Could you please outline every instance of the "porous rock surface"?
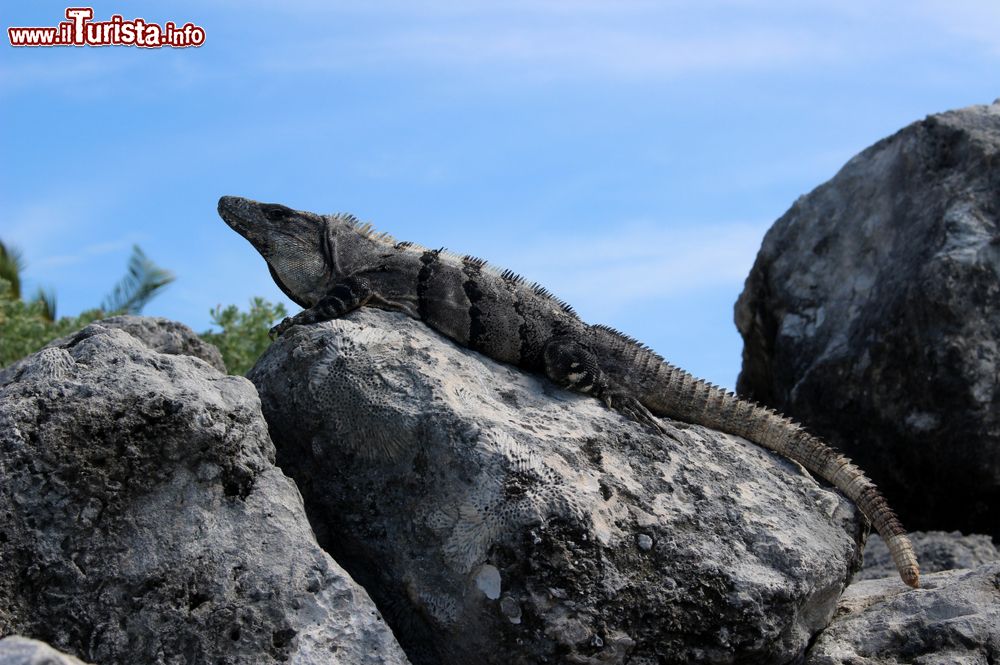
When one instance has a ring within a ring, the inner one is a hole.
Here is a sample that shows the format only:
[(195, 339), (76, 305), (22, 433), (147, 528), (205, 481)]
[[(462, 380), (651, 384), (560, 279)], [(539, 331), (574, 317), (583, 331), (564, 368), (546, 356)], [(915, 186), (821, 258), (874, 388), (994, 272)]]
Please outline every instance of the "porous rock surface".
[(1000, 537), (1000, 306), (1000, 100), (988, 106), (976, 106), (927, 117), (880, 141), (850, 160), (834, 178), (798, 200), (769, 230), (736, 307), (736, 322), (745, 342), (738, 391), (794, 417), (850, 455), (878, 483), (909, 528), (957, 530)]
[(297, 480), (320, 543), (370, 592), (414, 664), (442, 664), (786, 662), (802, 655), (810, 636), (827, 624), (852, 568), (858, 564), (861, 527), (853, 506), (794, 465), (745, 441), (698, 427), (669, 426), (669, 435), (656, 435), (589, 398), (559, 389), (551, 383), (462, 348), (404, 315), (364, 309), (336, 321), (291, 328), (267, 351), (248, 375), (257, 386), (282, 468)]
[[(200, 358), (223, 373), (227, 371), (220, 352), (215, 346), (202, 340), (196, 333), (187, 326), (178, 322), (161, 317), (126, 315), (118, 315), (96, 322), (105, 327), (120, 329), (141, 340), (150, 348), (161, 353), (172, 355), (187, 355)], [(47, 346), (60, 346), (65, 344), (68, 338), (62, 338), (51, 343)]]
[(806, 665), (989, 665), (1000, 661), (1000, 561), (973, 568), (933, 573), (922, 577), (922, 589), (909, 589), (888, 578), (851, 583), (841, 599), (836, 616), (830, 626), (820, 634), (807, 656)]
[[(183, 324), (161, 317), (153, 317), (130, 315), (118, 315), (94, 322), (104, 327), (123, 330), (142, 342), (152, 350), (171, 355), (186, 355), (199, 358), (224, 374), (227, 371), (220, 352), (215, 346), (204, 341), (192, 330)], [(23, 363), (32, 362), (30, 356), (0, 369), (0, 385), (3, 385), (19, 372)], [(76, 333), (49, 342), (45, 348), (56, 348), (66, 346)]]
[(82, 661), (58, 651), (43, 642), (19, 636), (10, 636), (0, 639), (0, 665), (85, 665)]
[(226, 376), (194, 356), (161, 354), (125, 330), (92, 324), (60, 345), (44, 349), (19, 364), (0, 389), (0, 635), (19, 634), (42, 640), (81, 659), (105, 665), (116, 663), (406, 663), (405, 658), (367, 595), (316, 544), (294, 484), (273, 463), (274, 452), (253, 386), (244, 378)]
[[(982, 534), (963, 535), (958, 532), (933, 532), (911, 532), (909, 535), (919, 562), (922, 574), (955, 569), (974, 568), (982, 564), (1000, 560), (1000, 553), (989, 536)], [(863, 566), (853, 580), (876, 579), (895, 576), (896, 570), (884, 541), (876, 534), (872, 534), (866, 543)]]

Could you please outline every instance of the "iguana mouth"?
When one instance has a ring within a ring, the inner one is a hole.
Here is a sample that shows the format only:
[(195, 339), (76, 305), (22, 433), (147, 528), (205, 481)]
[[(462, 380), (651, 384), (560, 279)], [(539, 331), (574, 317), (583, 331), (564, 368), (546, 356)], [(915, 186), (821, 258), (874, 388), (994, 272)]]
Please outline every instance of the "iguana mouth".
[(245, 217), (240, 209), (239, 202), (246, 200), (239, 197), (229, 196), (222, 196), (219, 200), (217, 209), (219, 215), (228, 225), (239, 233), (245, 236), (245, 231), (247, 230)]

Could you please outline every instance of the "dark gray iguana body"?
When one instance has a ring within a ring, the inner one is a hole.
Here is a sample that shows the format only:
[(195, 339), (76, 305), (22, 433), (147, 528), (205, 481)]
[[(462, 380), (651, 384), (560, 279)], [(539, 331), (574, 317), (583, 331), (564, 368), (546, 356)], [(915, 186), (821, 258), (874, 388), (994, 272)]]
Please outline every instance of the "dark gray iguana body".
[(500, 272), (475, 258), (398, 242), (345, 215), (320, 215), (228, 196), (219, 200), (219, 214), (233, 229), (248, 239), (266, 260), (276, 282), (288, 296), (305, 310), (274, 327), (271, 335), (280, 334), (291, 326), (333, 319), (364, 305), (399, 311), (420, 320), (459, 343), (488, 356), (545, 375), (558, 384), (595, 397), (637, 421), (661, 430), (657, 416), (667, 417), (741, 436), (798, 462), (845, 493), (871, 521), (888, 546), (904, 583), (917, 587), (919, 580), (918, 565), (905, 530), (874, 484), (850, 461), (782, 415), (732, 395), (671, 365), (641, 343), (605, 326), (586, 324), (566, 305), (538, 286), (529, 284), (509, 271)]

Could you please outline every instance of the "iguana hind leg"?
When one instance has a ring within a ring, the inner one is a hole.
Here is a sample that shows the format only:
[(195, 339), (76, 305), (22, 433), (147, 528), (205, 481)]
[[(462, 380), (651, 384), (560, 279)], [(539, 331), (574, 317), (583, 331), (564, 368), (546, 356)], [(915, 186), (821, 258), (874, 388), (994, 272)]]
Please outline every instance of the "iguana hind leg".
[(335, 319), (366, 304), (376, 296), (369, 283), (366, 279), (351, 276), (338, 281), (326, 296), (321, 299), (313, 306), (291, 317), (287, 317), (269, 330), (269, 338), (274, 339), (282, 334), (291, 326), (315, 323)]
[(546, 344), (543, 354), (546, 375), (553, 381), (562, 387), (599, 398), (609, 407), (636, 421), (662, 433), (665, 429), (659, 419), (636, 399), (611, 382), (602, 370), (595, 354), (584, 346), (568, 337), (555, 337)]

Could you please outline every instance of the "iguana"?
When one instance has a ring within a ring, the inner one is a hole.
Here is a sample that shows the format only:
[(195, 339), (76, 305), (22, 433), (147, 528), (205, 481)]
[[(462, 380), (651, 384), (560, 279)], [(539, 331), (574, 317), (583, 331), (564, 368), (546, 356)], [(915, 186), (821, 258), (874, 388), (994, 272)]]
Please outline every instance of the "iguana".
[(284, 293), (305, 310), (271, 328), (272, 339), (290, 327), (334, 319), (364, 305), (400, 312), (423, 322), (457, 342), (490, 357), (544, 375), (565, 388), (593, 396), (632, 419), (662, 432), (661, 416), (740, 436), (796, 461), (835, 486), (854, 501), (884, 539), (904, 583), (919, 587), (919, 567), (905, 530), (873, 482), (854, 464), (791, 420), (770, 409), (741, 399), (674, 366), (644, 345), (610, 327), (585, 324), (570, 307), (537, 284), (531, 284), (509, 270), (497, 270), (480, 259), (398, 241), (349, 215), (322, 215), (225, 195), (218, 203), (219, 214), (228, 225), (247, 239), (265, 259), (273, 278)]

